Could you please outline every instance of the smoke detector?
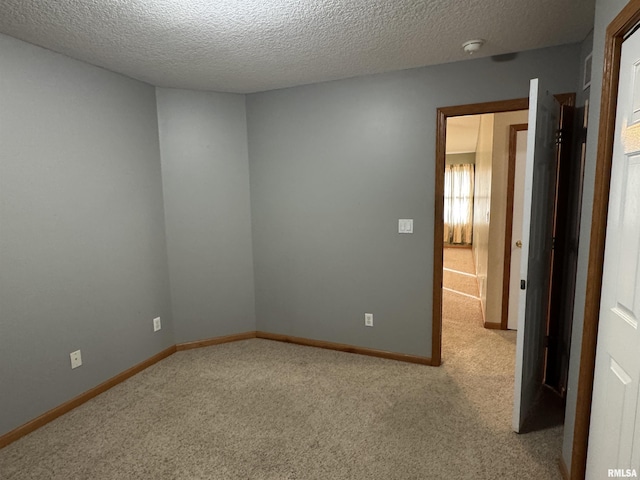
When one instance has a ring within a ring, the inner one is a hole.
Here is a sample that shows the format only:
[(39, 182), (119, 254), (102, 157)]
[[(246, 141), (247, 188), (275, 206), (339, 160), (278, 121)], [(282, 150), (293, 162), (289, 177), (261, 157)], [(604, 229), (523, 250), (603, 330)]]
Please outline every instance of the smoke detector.
[(462, 47), (464, 51), (470, 55), (472, 55), (480, 50), (483, 45), (484, 45), (485, 41), (486, 40), (480, 39), (476, 39), (474, 40), (470, 40), (463, 43)]

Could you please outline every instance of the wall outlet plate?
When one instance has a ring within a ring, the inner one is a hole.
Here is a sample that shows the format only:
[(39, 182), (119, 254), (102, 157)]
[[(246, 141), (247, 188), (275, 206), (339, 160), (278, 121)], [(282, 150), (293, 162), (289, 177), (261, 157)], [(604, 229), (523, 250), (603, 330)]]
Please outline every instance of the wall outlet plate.
[(371, 313), (365, 313), (365, 326), (372, 327), (373, 327), (373, 314)]
[(70, 353), (71, 367), (73, 369), (74, 369), (82, 365), (81, 349), (76, 351)]
[(157, 317), (153, 319), (153, 327), (155, 333), (161, 329), (161, 318), (159, 317)]

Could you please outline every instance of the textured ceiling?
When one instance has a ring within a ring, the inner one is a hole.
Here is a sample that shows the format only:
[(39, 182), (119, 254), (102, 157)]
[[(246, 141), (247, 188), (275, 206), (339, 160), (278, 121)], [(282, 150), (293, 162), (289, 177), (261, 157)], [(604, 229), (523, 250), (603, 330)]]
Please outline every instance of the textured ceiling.
[(594, 0), (47, 0), (1, 0), (0, 5), (0, 32), (159, 86), (244, 93), (467, 59), (460, 46), (464, 41), (478, 37), (488, 40), (478, 57), (581, 41), (593, 26)]

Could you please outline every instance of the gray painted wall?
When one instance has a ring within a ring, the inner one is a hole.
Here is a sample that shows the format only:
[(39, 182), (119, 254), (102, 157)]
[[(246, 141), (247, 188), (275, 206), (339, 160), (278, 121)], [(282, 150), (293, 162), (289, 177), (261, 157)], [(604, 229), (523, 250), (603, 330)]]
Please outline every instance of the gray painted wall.
[(199, 92), (158, 88), (157, 93), (167, 238), (172, 300), (176, 337), (178, 343), (255, 330), (255, 304), (254, 297), (246, 118), (244, 95)]
[[(155, 93), (153, 87), (2, 35), (0, 37), (0, 278), (0, 435), (9, 431), (153, 355), (174, 343), (169, 295)], [(84, 366), (71, 371), (69, 352), (82, 348)], [(156, 316), (162, 317), (163, 329), (154, 335), (151, 320)]]
[[(594, 191), (596, 158), (604, 59), (604, 48), (605, 32), (608, 25), (618, 14), (627, 3), (627, 0), (596, 0), (596, 7), (593, 37), (592, 77), (590, 91), (589, 124), (587, 138), (582, 211), (580, 230), (579, 261), (576, 282), (576, 287), (574, 317), (572, 332), (571, 347), (563, 448), (563, 458), (566, 464), (570, 468), (574, 427), (575, 408), (577, 396), (577, 382), (580, 360), (586, 292), (586, 285), (590, 236)], [(589, 38), (584, 43), (583, 55), (588, 54)], [(582, 85), (582, 75), (578, 84)]]
[[(523, 97), (528, 94), (529, 78), (544, 76), (555, 93), (574, 91), (578, 74), (579, 44), (519, 53), (511, 61), (497, 61), (487, 58), (248, 95), (247, 104), (257, 322), (260, 330), (425, 356), (431, 356), (431, 319), (435, 136), (437, 107)], [(397, 234), (398, 218), (414, 218), (414, 235)], [(374, 313), (374, 328), (364, 328), (364, 312)]]

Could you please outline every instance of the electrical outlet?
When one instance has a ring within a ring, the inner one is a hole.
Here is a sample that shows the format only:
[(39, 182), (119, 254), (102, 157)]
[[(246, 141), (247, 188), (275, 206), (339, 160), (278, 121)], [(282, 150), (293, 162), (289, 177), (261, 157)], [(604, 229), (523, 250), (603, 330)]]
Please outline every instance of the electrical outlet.
[(161, 318), (159, 317), (157, 317), (153, 319), (153, 327), (155, 333), (161, 329)]
[(373, 314), (369, 313), (365, 313), (365, 326), (372, 327), (373, 327)]
[(71, 353), (70, 354), (71, 364), (71, 368), (74, 369), (81, 366), (82, 364), (81, 350), (78, 350)]

